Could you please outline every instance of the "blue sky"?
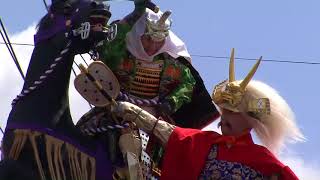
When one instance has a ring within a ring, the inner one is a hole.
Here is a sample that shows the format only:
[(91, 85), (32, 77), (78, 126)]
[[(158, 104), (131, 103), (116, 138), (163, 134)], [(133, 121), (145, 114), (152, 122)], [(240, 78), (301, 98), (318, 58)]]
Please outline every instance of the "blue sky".
[[(265, 59), (273, 59), (295, 61), (303, 61), (320, 62), (319, 48), (320, 37), (319, 12), (320, 1), (316, 0), (301, 1), (297, 0), (279, 0), (257, 1), (252, 0), (234, 1), (229, 0), (219, 1), (206, 0), (198, 1), (174, 1), (155, 1), (162, 10), (172, 9), (173, 31), (187, 44), (190, 54), (195, 55), (229, 56), (232, 47), (236, 49), (236, 57), (255, 58), (261, 56)], [(320, 140), (320, 123), (317, 112), (319, 112), (320, 92), (319, 78), (320, 65), (295, 64), (263, 62), (254, 78), (266, 82), (278, 90), (291, 106), (295, 113), (297, 122), (307, 139), (307, 142), (289, 146), (290, 152), (301, 159), (307, 164), (313, 167), (320, 167)], [(0, 1), (0, 16), (4, 22), (10, 35), (18, 34), (39, 20), (46, 13), (42, 0), (33, 1)], [(202, 58), (193, 56), (193, 63), (203, 77), (208, 90), (212, 91), (214, 85), (227, 77), (228, 69), (228, 59)], [(132, 10), (132, 2), (115, 2), (110, 5), (114, 18), (120, 18)], [(248, 61), (236, 60), (236, 77), (243, 78), (254, 62)], [(11, 70), (6, 76), (18, 76), (18, 70)], [(0, 51), (0, 59), (6, 52)], [(26, 62), (30, 59), (19, 59)], [(20, 81), (17, 86), (23, 87)], [(0, 81), (2, 89), (5, 85)]]

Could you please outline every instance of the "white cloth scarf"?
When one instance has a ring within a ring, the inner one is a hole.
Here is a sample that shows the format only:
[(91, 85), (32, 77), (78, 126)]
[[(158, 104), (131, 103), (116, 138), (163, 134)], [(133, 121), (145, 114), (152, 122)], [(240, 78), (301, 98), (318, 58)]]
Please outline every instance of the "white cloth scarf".
[(174, 58), (178, 58), (176, 57), (182, 56), (186, 58), (190, 61), (191, 59), (190, 55), (187, 50), (186, 46), (182, 40), (178, 37), (170, 30), (169, 31), (169, 35), (166, 37), (165, 42), (161, 49), (158, 50), (158, 52), (150, 56), (146, 53), (141, 42), (141, 36), (145, 33), (146, 23), (147, 18), (154, 20), (159, 20), (162, 14), (162, 12), (155, 13), (152, 11), (148, 9), (147, 8), (145, 14), (142, 15), (134, 25), (131, 30), (131, 31), (127, 33), (126, 38), (126, 46), (130, 53), (138, 59), (148, 61), (152, 61), (155, 56), (165, 52), (167, 53)]

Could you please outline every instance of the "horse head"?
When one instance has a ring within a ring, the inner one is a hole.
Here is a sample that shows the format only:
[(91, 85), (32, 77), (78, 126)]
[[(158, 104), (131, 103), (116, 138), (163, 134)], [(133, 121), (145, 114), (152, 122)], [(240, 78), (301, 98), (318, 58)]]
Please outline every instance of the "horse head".
[(8, 123), (11, 121), (26, 121), (24, 119), (28, 118), (28, 124), (32, 121), (36, 124), (40, 124), (51, 127), (59, 123), (72, 122), (70, 117), (68, 97), (68, 89), (71, 70), (74, 58), (74, 55), (89, 51), (94, 41), (87, 36), (90, 34), (90, 25), (93, 21), (93, 16), (97, 12), (106, 14), (110, 16), (107, 6), (101, 3), (98, 3), (92, 0), (53, 0), (48, 12), (39, 22), (37, 32), (34, 37), (35, 41), (35, 45), (29, 65), (24, 86), (22, 92), (13, 101), (13, 108), (9, 118)]
[[(100, 16), (105, 16), (106, 20), (102, 18), (102, 24), (105, 24), (109, 19), (111, 15), (109, 11), (109, 6), (99, 1), (91, 0), (53, 0), (48, 12), (40, 21), (37, 27), (38, 29), (37, 33), (35, 36), (35, 43), (37, 43), (52, 37), (63, 32), (66, 37), (66, 33), (72, 33), (68, 35), (70, 40), (70, 36), (74, 36), (74, 32), (78, 29), (78, 31), (89, 34), (84, 31), (89, 30), (87, 25), (90, 21), (91, 25), (97, 22), (94, 16), (96, 15)], [(92, 38), (91, 41), (86, 40), (82, 37), (81, 41), (76, 41), (78, 42), (73, 44), (78, 46), (77, 47), (72, 49), (77, 53), (87, 52), (92, 44)], [(78, 38), (73, 38), (74, 41), (79, 40)]]

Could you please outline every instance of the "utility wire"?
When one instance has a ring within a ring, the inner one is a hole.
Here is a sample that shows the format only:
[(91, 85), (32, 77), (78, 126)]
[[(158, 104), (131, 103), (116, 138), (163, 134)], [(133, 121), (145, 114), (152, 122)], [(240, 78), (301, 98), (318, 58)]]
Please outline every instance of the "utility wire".
[[(278, 63), (282, 63), (299, 64), (317, 65), (320, 65), (320, 62), (310, 61), (295, 61), (279, 59), (262, 59), (262, 61), (267, 62)], [(206, 58), (217, 59), (228, 59), (231, 58), (227, 56), (223, 56), (205, 55), (195, 54), (191, 54), (192, 57)], [(251, 58), (235, 57), (235, 59), (246, 61), (255, 61), (258, 59)], [(30, 46), (34, 46), (33, 44), (23, 43), (10, 43), (13, 45)], [(1, 42), (0, 43), (1, 44), (5, 44), (7, 43)], [(84, 59), (83, 56), (82, 58)], [(85, 63), (87, 64), (86, 61)]]
[(49, 11), (49, 7), (47, 3), (46, 4), (46, 0), (43, 0), (44, 5), (47, 11), (48, 13)]
[[(15, 58), (9, 46), (9, 43), (4, 43), (6, 46), (13, 60), (15, 60)], [(0, 30), (0, 34), (3, 40), (6, 41), (4, 34), (3, 35), (1, 28)]]
[[(320, 62), (301, 61), (292, 61), (288, 60), (274, 59), (262, 59), (262, 61), (269, 62), (280, 63), (284, 63), (301, 64), (307, 64), (316, 65), (320, 65)], [(225, 56), (221, 56), (205, 55), (198, 55), (192, 54), (194, 55), (190, 55), (194, 57), (206, 58), (223, 59), (229, 59), (230, 57)], [(235, 56), (235, 59), (247, 61), (257, 61), (257, 59), (249, 58), (244, 58), (240, 57), (236, 58)]]
[[(15, 64), (16, 64), (16, 68), (17, 67), (20, 74), (24, 81), (25, 79), (25, 77), (21, 67), (18, 61), (12, 46), (9, 38), (6, 32), (5, 26), (4, 25), (0, 17), (0, 21), (1, 27), (0, 32), (4, 42), (5, 42), (8, 49), (12, 57)], [(3, 30), (3, 34), (2, 32)]]
[[(11, 43), (11, 45), (24, 46), (32, 46), (32, 47), (35, 45), (28, 43)], [(0, 42), (0, 44), (4, 44), (8, 45), (10, 43)]]

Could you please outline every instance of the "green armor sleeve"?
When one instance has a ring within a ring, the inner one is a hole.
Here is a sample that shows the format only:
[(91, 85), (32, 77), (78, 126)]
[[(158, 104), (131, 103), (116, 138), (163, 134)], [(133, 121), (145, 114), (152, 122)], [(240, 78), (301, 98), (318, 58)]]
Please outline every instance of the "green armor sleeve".
[(126, 38), (127, 33), (129, 32), (137, 20), (145, 13), (146, 9), (145, 3), (142, 1), (143, 2), (139, 2), (135, 3), (135, 8), (133, 12), (128, 15), (124, 18), (124, 21), (121, 21), (117, 22), (117, 31), (116, 38), (110, 42), (104, 41), (104, 43), (101, 47), (97, 48), (98, 52), (99, 52), (100, 58), (111, 70), (114, 70), (121, 62), (123, 57), (127, 57)]
[(193, 87), (194, 87), (196, 82), (190, 71), (190, 69), (183, 65), (180, 65), (182, 72), (180, 83), (177, 88), (174, 89), (165, 99), (169, 101), (172, 106), (172, 112), (175, 112), (184, 104), (191, 102), (193, 91)]
[(126, 34), (130, 31), (131, 27), (127, 24), (117, 24), (117, 31), (116, 38), (110, 42), (106, 41), (105, 40), (102, 46), (101, 46), (97, 49), (99, 53), (100, 59), (112, 70), (113, 70), (117, 67), (119, 63), (121, 63), (122, 58), (127, 56), (126, 45), (126, 40), (125, 42)]

